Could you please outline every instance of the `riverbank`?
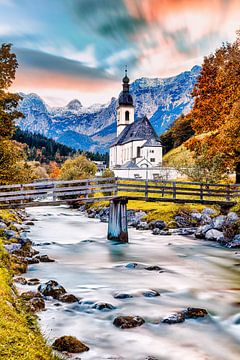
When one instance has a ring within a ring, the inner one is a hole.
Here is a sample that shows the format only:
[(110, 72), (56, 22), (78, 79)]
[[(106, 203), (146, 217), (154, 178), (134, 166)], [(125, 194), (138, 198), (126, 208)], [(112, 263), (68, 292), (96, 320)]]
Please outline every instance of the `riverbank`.
[(20, 231), (24, 228), (23, 224), (24, 220), (24, 214), (19, 212), (1, 210), (0, 213), (0, 358), (8, 360), (35, 360), (57, 360), (59, 358), (53, 354), (51, 348), (46, 345), (46, 342), (40, 331), (37, 321), (37, 317), (29, 309), (18, 294), (14, 285), (13, 278), (14, 274), (19, 274), (27, 270), (27, 264), (7, 251), (4, 247), (8, 247), (17, 248), (21, 241)]
[[(137, 202), (129, 201), (127, 215), (128, 226), (136, 228), (138, 230), (149, 230), (154, 235), (162, 236), (171, 235), (181, 235), (185, 236), (192, 235), (196, 238), (216, 242), (223, 246), (230, 248), (240, 248), (240, 215), (239, 206), (235, 206), (233, 210), (224, 215), (220, 213), (219, 207), (207, 207), (203, 205), (184, 205), (164, 203), (150, 203), (142, 201)], [(109, 207), (104, 203), (97, 203), (90, 205), (82, 206), (78, 209), (85, 212), (89, 218), (96, 218), (103, 222), (108, 222), (109, 216)]]

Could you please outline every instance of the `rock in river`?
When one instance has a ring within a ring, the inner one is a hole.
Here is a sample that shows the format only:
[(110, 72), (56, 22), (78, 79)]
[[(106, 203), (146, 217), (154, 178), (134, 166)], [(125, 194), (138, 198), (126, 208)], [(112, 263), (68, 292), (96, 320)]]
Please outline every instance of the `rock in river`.
[(181, 323), (185, 321), (185, 317), (183, 313), (181, 312), (177, 312), (179, 313), (175, 313), (168, 316), (161, 320), (163, 321), (160, 322), (170, 324), (174, 324)]
[(89, 347), (83, 343), (75, 337), (71, 336), (63, 336), (57, 339), (56, 339), (52, 345), (53, 349), (57, 350), (58, 351), (63, 352), (65, 351), (71, 353), (79, 353), (84, 352), (89, 350)]
[(67, 293), (60, 295), (58, 298), (59, 301), (67, 303), (71, 303), (78, 302), (79, 300), (75, 295)]
[(55, 260), (48, 257), (48, 255), (39, 255), (35, 257), (41, 262), (47, 263), (48, 262), (54, 262)]
[(185, 317), (185, 319), (189, 319), (193, 318), (194, 319), (199, 318), (206, 317), (208, 314), (207, 310), (199, 308), (194, 308), (188, 307), (187, 309), (182, 311)]
[(38, 288), (39, 292), (45, 296), (50, 296), (56, 299), (58, 299), (60, 296), (61, 295), (66, 293), (66, 291), (63, 286), (59, 285), (57, 281), (51, 280), (44, 284), (41, 284)]
[(114, 319), (113, 324), (117, 327), (122, 328), (120, 329), (125, 329), (137, 327), (143, 325), (145, 322), (145, 320), (139, 316), (119, 316)]

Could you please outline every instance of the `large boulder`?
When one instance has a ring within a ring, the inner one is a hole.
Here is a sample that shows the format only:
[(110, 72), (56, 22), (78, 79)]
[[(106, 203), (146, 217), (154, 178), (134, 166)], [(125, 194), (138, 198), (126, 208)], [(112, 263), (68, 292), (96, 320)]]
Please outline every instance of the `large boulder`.
[(31, 311), (36, 312), (38, 312), (45, 309), (45, 304), (44, 299), (37, 297), (33, 297), (35, 298), (30, 299), (27, 304), (31, 310)]
[(97, 310), (102, 311), (108, 311), (116, 309), (116, 307), (109, 303), (98, 302), (94, 304), (93, 305), (92, 307)]
[(203, 209), (201, 213), (203, 215), (216, 215), (217, 213), (214, 209), (206, 207), (206, 208)]
[(83, 343), (75, 337), (71, 336), (63, 336), (61, 337), (56, 339), (52, 345), (53, 349), (54, 349), (61, 352), (77, 353), (81, 353), (89, 350), (89, 347)]
[(212, 226), (213, 228), (218, 230), (222, 230), (226, 220), (226, 216), (224, 215), (220, 215), (216, 217), (212, 220)]
[(204, 239), (207, 231), (211, 229), (212, 227), (212, 226), (208, 224), (206, 225), (202, 225), (197, 228), (195, 232), (195, 237), (200, 239)]
[(238, 221), (239, 219), (239, 217), (237, 213), (235, 212), (230, 212), (227, 214), (226, 221), (228, 223), (234, 223)]
[(166, 222), (162, 220), (154, 220), (156, 221), (152, 221), (149, 223), (149, 227), (151, 230), (156, 229), (162, 230), (166, 228), (167, 226)]
[(220, 231), (215, 229), (211, 229), (207, 231), (205, 235), (205, 239), (208, 240), (217, 241), (219, 242), (224, 241), (224, 236), (223, 232)]
[(46, 296), (50, 296), (56, 299), (58, 299), (60, 296), (61, 295), (66, 293), (66, 291), (63, 286), (61, 286), (58, 282), (54, 280), (51, 280), (46, 283), (42, 284), (38, 287), (38, 291), (43, 295)]
[(121, 328), (122, 329), (127, 329), (137, 327), (143, 325), (145, 322), (145, 320), (139, 316), (120, 316), (116, 318), (115, 318), (113, 322), (113, 324), (117, 327)]

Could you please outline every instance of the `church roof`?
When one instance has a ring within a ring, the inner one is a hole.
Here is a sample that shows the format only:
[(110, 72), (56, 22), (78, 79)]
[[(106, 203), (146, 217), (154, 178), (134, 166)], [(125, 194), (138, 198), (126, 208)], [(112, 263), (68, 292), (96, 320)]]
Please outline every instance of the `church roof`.
[[(162, 146), (160, 140), (159, 140), (157, 135), (151, 124), (146, 116), (144, 116), (144, 117), (140, 119), (125, 127), (123, 131), (119, 135), (111, 146), (118, 145), (122, 145), (131, 141), (140, 140), (146, 140), (146, 143), (142, 146)], [(151, 144), (149, 145), (146, 144)]]
[(120, 166), (120, 168), (127, 169), (133, 169), (133, 168), (137, 169), (139, 168), (136, 164), (135, 162), (131, 161), (127, 161), (127, 162)]

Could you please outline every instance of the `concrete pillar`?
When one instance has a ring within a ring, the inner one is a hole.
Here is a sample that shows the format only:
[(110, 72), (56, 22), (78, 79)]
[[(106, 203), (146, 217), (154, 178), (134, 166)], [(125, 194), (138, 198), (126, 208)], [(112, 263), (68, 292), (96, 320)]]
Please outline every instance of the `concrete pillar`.
[(111, 200), (110, 205), (109, 217), (108, 228), (108, 239), (125, 243), (128, 242), (128, 238), (127, 217), (127, 207), (126, 205), (128, 201), (127, 198), (118, 198)]

